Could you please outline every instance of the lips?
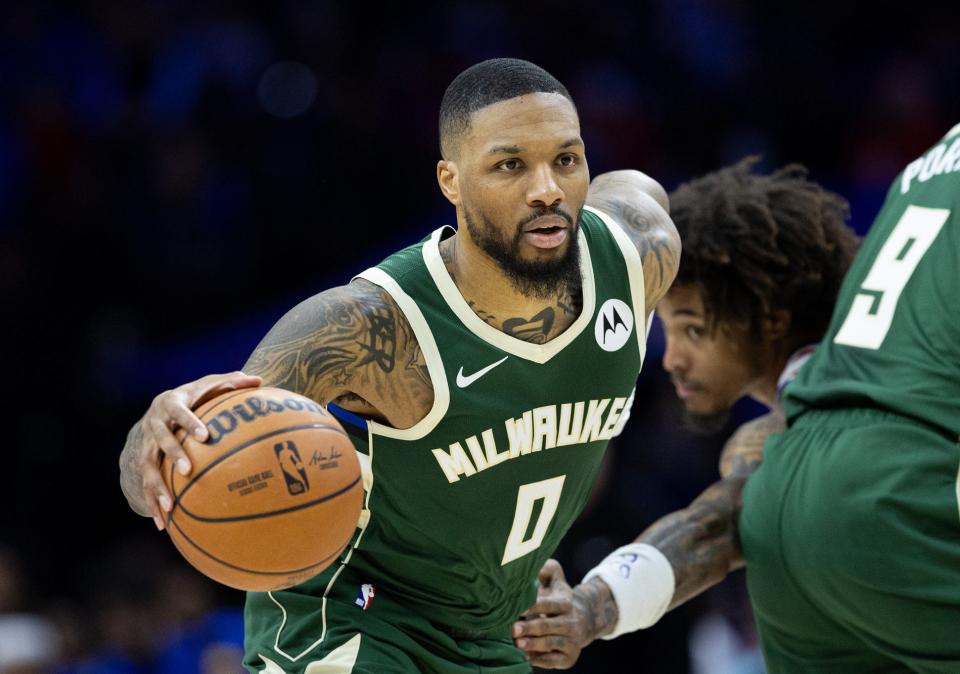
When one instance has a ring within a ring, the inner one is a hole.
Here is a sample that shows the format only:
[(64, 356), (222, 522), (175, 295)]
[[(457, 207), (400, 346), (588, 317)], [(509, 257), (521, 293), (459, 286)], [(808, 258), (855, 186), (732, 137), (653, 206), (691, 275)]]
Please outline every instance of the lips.
[(529, 223), (523, 227), (523, 238), (530, 244), (537, 248), (546, 249), (556, 248), (567, 240), (569, 231), (567, 222), (562, 216), (550, 214), (539, 217)]
[(526, 233), (538, 231), (551, 231), (557, 229), (567, 229), (568, 223), (562, 216), (550, 214), (538, 217), (523, 227), (523, 231)]
[(684, 400), (702, 391), (702, 387), (688, 382), (684, 382), (676, 379), (671, 379), (672, 382), (675, 388), (676, 393), (678, 397)]

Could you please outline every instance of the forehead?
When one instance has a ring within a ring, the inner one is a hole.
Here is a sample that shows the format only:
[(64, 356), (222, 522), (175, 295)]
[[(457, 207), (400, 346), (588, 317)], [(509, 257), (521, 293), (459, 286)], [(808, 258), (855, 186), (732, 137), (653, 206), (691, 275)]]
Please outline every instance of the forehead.
[(474, 112), (471, 116), (469, 128), (463, 139), (463, 144), (478, 152), (494, 146), (512, 146), (525, 147), (538, 143), (550, 143), (563, 142), (579, 136), (579, 121), (573, 105), (567, 98), (559, 94), (538, 92), (519, 96), (492, 104)]
[(657, 311), (661, 318), (668, 319), (685, 316), (697, 318), (706, 318), (702, 289), (697, 285), (674, 285), (660, 301), (657, 307)]

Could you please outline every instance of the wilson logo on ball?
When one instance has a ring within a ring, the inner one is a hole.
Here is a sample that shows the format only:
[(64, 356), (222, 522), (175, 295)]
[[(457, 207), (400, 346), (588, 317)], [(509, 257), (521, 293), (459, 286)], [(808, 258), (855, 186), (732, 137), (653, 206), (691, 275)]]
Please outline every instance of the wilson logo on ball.
[(286, 485), (291, 495), (299, 495), (309, 490), (309, 481), (298, 449), (293, 441), (275, 443), (274, 450), (285, 478)]
[(208, 444), (216, 446), (223, 438), (236, 430), (241, 422), (251, 422), (260, 417), (264, 417), (274, 413), (290, 411), (307, 411), (327, 416), (326, 412), (319, 404), (299, 398), (287, 398), (281, 401), (254, 396), (250, 396), (245, 400), (229, 409), (221, 411), (206, 422), (209, 433)]

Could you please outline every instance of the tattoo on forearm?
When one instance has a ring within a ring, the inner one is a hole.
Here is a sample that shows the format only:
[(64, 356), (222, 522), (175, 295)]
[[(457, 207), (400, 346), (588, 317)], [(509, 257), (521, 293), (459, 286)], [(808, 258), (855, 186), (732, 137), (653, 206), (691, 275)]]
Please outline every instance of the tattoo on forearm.
[(143, 444), (143, 432), (141, 422), (137, 421), (129, 432), (119, 460), (121, 475), (121, 488), (128, 501), (135, 511), (143, 515), (150, 514), (143, 499), (142, 487), (142, 478), (137, 461), (137, 448)]
[(613, 631), (619, 616), (617, 605), (609, 588), (604, 582), (595, 578), (586, 583), (577, 586), (573, 592), (573, 601), (580, 604), (580, 613), (588, 617), (590, 623), (586, 627), (586, 641), (580, 646), (585, 646), (592, 641)]
[(719, 482), (711, 486), (687, 508), (662, 518), (643, 533), (636, 541), (650, 544), (659, 549), (669, 560), (674, 571), (676, 586), (670, 608), (675, 607), (723, 579), (739, 562), (741, 558), (735, 520), (740, 508), (740, 498), (744, 481), (738, 477)]
[(742, 490), (747, 478), (761, 463), (764, 443), (772, 434), (786, 429), (784, 419), (779, 413), (771, 413), (742, 425), (726, 442), (721, 459), (721, 474), (724, 478), (707, 489), (687, 508), (662, 518), (641, 535), (638, 541), (653, 544), (669, 559), (674, 570), (677, 585), (671, 607), (676, 606), (723, 579), (729, 571), (740, 566), (742, 559), (737, 521), (742, 505)]

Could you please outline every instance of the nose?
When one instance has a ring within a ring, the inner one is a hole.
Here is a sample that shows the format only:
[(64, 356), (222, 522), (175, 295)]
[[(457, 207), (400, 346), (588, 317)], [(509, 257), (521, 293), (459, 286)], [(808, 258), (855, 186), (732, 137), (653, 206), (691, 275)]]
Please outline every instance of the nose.
[(678, 373), (682, 374), (688, 369), (688, 359), (682, 348), (678, 346), (675, 341), (667, 337), (662, 362), (664, 370), (671, 374)]
[(536, 170), (532, 171), (527, 193), (527, 204), (532, 207), (548, 207), (559, 205), (563, 200), (565, 195), (556, 180), (552, 167), (547, 165), (540, 165)]

